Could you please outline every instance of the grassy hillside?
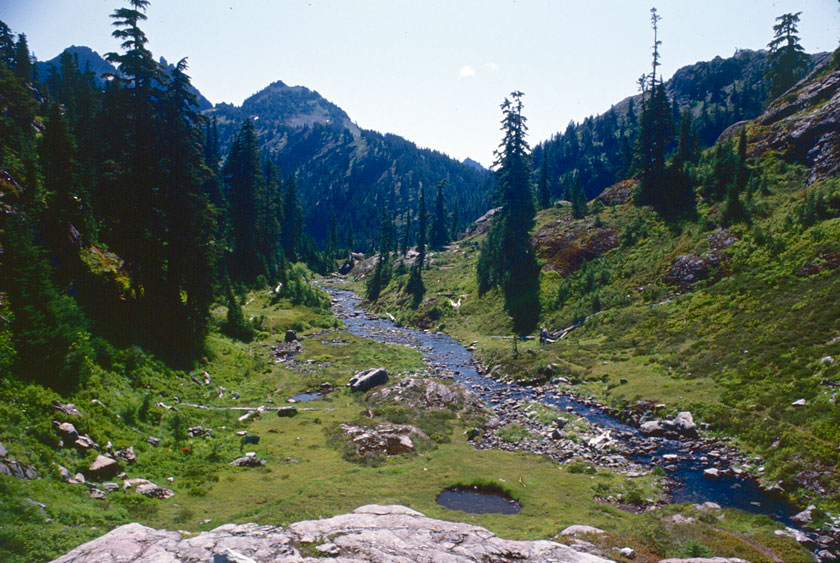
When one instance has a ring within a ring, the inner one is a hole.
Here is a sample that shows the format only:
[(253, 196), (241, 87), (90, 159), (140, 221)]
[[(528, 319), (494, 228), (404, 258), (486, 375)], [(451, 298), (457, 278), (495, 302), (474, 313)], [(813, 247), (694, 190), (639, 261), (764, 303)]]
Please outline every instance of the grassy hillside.
[[(575, 382), (574, 391), (593, 395), (619, 407), (644, 399), (665, 403), (671, 412), (688, 409), (710, 426), (708, 431), (736, 437), (740, 448), (766, 459), (762, 480), (779, 483), (792, 496), (836, 511), (840, 506), (837, 445), (840, 441), (840, 412), (834, 403), (840, 372), (840, 349), (840, 180), (833, 174), (813, 182), (813, 170), (763, 146), (770, 128), (752, 124), (747, 131), (752, 159), (754, 183), (741, 198), (749, 219), (723, 227), (725, 203), (704, 197), (701, 184), (695, 218), (665, 221), (649, 207), (637, 207), (626, 196), (633, 183), (617, 185), (590, 205), (590, 215), (576, 220), (565, 202), (539, 213), (533, 237), (544, 264), (541, 279), (542, 325), (553, 331), (586, 321), (559, 341), (541, 346), (535, 339), (511, 344), (509, 322), (497, 291), (478, 297), (474, 273), (481, 234), (468, 236), (432, 258), (425, 274), (426, 297), (420, 308), (412, 309), (401, 287), (406, 278), (397, 276), (375, 306), (378, 311), (391, 313), (403, 323), (447, 331), (467, 343), (476, 342), (476, 356), (498, 376), (526, 381), (564, 375)], [(671, 267), (686, 255), (702, 263), (693, 280)], [(713, 148), (697, 163), (696, 176), (703, 179), (713, 167)]]

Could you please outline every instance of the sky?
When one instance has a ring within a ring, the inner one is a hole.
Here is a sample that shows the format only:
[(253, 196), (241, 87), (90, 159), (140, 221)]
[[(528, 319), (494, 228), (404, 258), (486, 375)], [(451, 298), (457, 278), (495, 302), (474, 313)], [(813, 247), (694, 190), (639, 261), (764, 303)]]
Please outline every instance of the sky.
[[(397, 134), (460, 160), (469, 157), (489, 166), (499, 142), (500, 103), (514, 90), (522, 90), (532, 146), (590, 115), (597, 115), (635, 91), (638, 76), (650, 70), (652, 35), (649, 9), (655, 4), (660, 16), (661, 72), (667, 80), (679, 67), (718, 56), (729, 57), (738, 49), (763, 49), (772, 38), (774, 19), (781, 14), (801, 11), (800, 38), (806, 52), (833, 51), (840, 40), (840, 0), (819, 0), (485, 0), (152, 0), (144, 25), (152, 53), (173, 62), (187, 56), (193, 84), (211, 101), (237, 104), (276, 80), (313, 89), (346, 111), (360, 127)], [(41, 60), (49, 60), (70, 45), (87, 45), (101, 54), (120, 49), (108, 16), (126, 2), (111, 0), (0, 0), (0, 18), (16, 33), (25, 32), (31, 51)]]

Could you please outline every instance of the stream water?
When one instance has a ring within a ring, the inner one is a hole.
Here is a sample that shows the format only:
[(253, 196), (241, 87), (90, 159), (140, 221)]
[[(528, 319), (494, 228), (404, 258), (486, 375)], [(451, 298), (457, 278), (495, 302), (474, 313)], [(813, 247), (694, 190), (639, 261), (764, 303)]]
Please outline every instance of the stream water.
[(669, 496), (673, 503), (687, 502), (700, 503), (711, 501), (719, 505), (767, 515), (789, 526), (793, 524), (789, 517), (799, 511), (793, 505), (769, 495), (759, 487), (755, 479), (722, 476), (716, 481), (707, 480), (702, 472), (709, 465), (702, 452), (689, 452), (682, 441), (643, 436), (638, 429), (619, 420), (597, 407), (584, 404), (567, 395), (553, 392), (536, 392), (530, 387), (498, 381), (479, 372), (473, 364), (471, 352), (450, 336), (394, 326), (393, 322), (370, 315), (360, 307), (360, 299), (352, 292), (329, 285), (323, 286), (333, 299), (333, 310), (351, 333), (381, 342), (411, 346), (421, 351), (430, 365), (434, 368), (447, 371), (491, 406), (498, 405), (501, 396), (506, 401), (535, 401), (572, 412), (607, 431), (615, 438), (629, 440), (645, 447), (635, 449), (630, 461), (649, 467), (665, 464), (662, 456), (669, 455), (671, 470), (667, 473), (670, 484)]

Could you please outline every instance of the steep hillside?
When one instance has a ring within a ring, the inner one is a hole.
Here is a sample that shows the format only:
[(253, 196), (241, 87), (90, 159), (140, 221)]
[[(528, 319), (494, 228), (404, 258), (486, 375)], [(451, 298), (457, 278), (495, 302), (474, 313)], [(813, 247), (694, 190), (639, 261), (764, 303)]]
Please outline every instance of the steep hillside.
[(667, 222), (650, 208), (632, 204), (632, 180), (608, 188), (583, 219), (575, 219), (566, 203), (539, 213), (533, 239), (544, 262), (541, 283), (542, 320), (552, 342), (524, 341), (515, 347), (498, 337), (510, 334), (509, 321), (495, 290), (479, 298), (474, 275), (481, 229), (444, 252), (432, 255), (430, 270), (424, 274), (427, 298), (414, 310), (398, 276), (375, 306), (404, 323), (445, 330), (474, 346), (483, 364), (497, 377), (537, 382), (560, 377), (559, 389), (600, 398), (632, 421), (661, 403), (665, 412), (688, 410), (703, 421), (706, 432), (734, 437), (740, 448), (764, 459), (757, 476), (769, 487), (805, 504), (812, 501), (828, 511), (839, 510), (840, 416), (836, 407), (840, 372), (840, 268), (840, 184), (836, 135), (840, 127), (840, 71), (822, 69), (773, 104), (747, 128), (751, 186), (739, 198), (746, 211), (741, 220), (727, 220), (727, 203), (711, 196), (706, 184), (713, 181), (717, 162), (728, 141), (704, 154), (695, 169), (697, 180), (697, 218)]
[(378, 234), (380, 211), (383, 205), (388, 206), (399, 225), (403, 225), (408, 211), (412, 222), (416, 220), (419, 189), (426, 190), (427, 203), (432, 201), (434, 185), (443, 180), (449, 182), (446, 190), (447, 208), (458, 212), (458, 224), (462, 226), (481, 215), (488, 205), (493, 183), (487, 170), (467, 163), (460, 163), (439, 152), (421, 148), (399, 136), (362, 129), (353, 123), (345, 112), (313, 91), (301, 86), (288, 86), (278, 81), (244, 101), (240, 108), (221, 103), (205, 114), (217, 120), (221, 150), (224, 155), (244, 118), (254, 119), (262, 150), (278, 165), (282, 173), (296, 175), (308, 230), (318, 241), (326, 239), (332, 215), (341, 229), (339, 235), (343, 240), (348, 228), (352, 228), (357, 249), (368, 250)]
[[(575, 172), (579, 175), (581, 184), (589, 198), (594, 198), (605, 188), (620, 180), (632, 166), (632, 154), (638, 130), (638, 120), (641, 109), (641, 94), (624, 98), (603, 114), (589, 118), (578, 124), (571, 123), (565, 131), (534, 147), (533, 170), (538, 174), (544, 156), (551, 190), (555, 197), (563, 198)], [(693, 119), (693, 129), (702, 148), (711, 146), (725, 128), (737, 122), (757, 117), (766, 103), (766, 87), (764, 77), (768, 55), (766, 51), (739, 50), (730, 58), (720, 57), (680, 68), (665, 84), (667, 95), (673, 106), (673, 122), (678, 127), (681, 111), (690, 111)], [(808, 67), (809, 71), (829, 56), (824, 53), (810, 55)]]

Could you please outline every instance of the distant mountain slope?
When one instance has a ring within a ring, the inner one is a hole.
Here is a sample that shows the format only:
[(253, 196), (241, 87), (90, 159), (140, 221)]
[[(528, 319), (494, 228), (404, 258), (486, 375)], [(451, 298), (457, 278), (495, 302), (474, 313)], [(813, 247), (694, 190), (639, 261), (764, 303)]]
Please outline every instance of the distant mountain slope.
[[(589, 198), (594, 198), (605, 188), (624, 178), (631, 165), (641, 106), (641, 94), (624, 98), (603, 114), (588, 118), (578, 124), (571, 123), (563, 133), (559, 133), (534, 148), (533, 166), (536, 173), (545, 155), (549, 184), (555, 197), (562, 197), (567, 186), (571, 184), (575, 173), (579, 174), (581, 184)], [(665, 84), (667, 95), (672, 102), (675, 127), (679, 124), (680, 112), (690, 108), (694, 121), (694, 127), (702, 147), (711, 146), (722, 132), (733, 123), (757, 117), (764, 108), (766, 97), (764, 76), (768, 55), (766, 51), (739, 50), (730, 58), (715, 57), (712, 61), (700, 62), (680, 68)], [(821, 53), (810, 56), (809, 71), (828, 55)]]
[(219, 103), (205, 114), (217, 119), (221, 152), (225, 155), (244, 119), (254, 119), (263, 153), (279, 166), (282, 173), (296, 175), (304, 210), (307, 230), (318, 240), (326, 239), (331, 217), (335, 216), (341, 241), (352, 226), (357, 249), (367, 250), (377, 236), (382, 205), (391, 209), (401, 229), (407, 212), (415, 222), (419, 189), (426, 189), (427, 210), (431, 209), (433, 195), (432, 188), (441, 180), (447, 180), (446, 201), (448, 211), (458, 208), (457, 221), (462, 226), (483, 214), (488, 206), (492, 183), (489, 172), (473, 165), (459, 162), (437, 151), (419, 148), (412, 142), (393, 134), (384, 134), (359, 128), (343, 110), (314, 91), (301, 86), (290, 86), (278, 81), (250, 97), (239, 107)]
[[(97, 52), (86, 46), (71, 46), (66, 49), (74, 58), (79, 69), (84, 72), (89, 70), (93, 73), (95, 82), (100, 88), (104, 88), (107, 80), (102, 76), (108, 74), (117, 74), (116, 68)], [(36, 65), (38, 76), (41, 80), (46, 80), (53, 68), (59, 68), (61, 53), (48, 61), (37, 61)], [(212, 103), (197, 90), (193, 86), (192, 91), (197, 97), (200, 111), (212, 107)], [(174, 66), (161, 57), (159, 62), (171, 74)]]

